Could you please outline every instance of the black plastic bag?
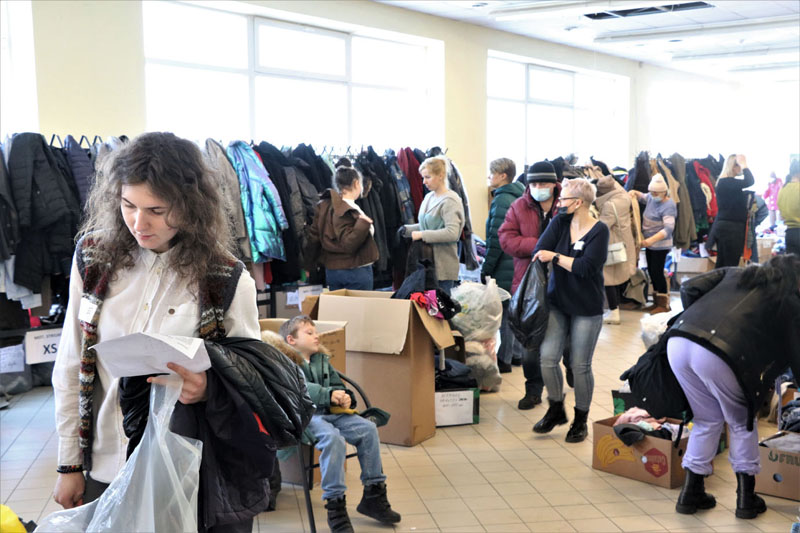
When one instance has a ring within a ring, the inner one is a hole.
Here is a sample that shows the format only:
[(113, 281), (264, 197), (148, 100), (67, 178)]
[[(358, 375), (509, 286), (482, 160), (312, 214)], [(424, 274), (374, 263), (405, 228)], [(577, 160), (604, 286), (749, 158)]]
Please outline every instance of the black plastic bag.
[(546, 333), (549, 315), (549, 307), (547, 301), (547, 275), (546, 266), (538, 260), (530, 263), (509, 304), (508, 313), (509, 324), (517, 340), (528, 350), (538, 350)]

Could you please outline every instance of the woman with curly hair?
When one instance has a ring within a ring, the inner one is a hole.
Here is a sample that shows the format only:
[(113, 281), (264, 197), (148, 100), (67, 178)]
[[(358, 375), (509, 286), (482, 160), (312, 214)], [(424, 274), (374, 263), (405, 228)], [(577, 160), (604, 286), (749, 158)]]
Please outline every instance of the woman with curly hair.
[[(99, 342), (139, 332), (177, 335), (215, 340), (230, 336), (260, 339), (254, 280), (232, 254), (231, 233), (215, 182), (204, 162), (200, 150), (192, 143), (169, 133), (145, 133), (114, 152), (102, 163), (88, 201), (86, 219), (80, 231), (71, 272), (69, 302), (53, 375), (59, 452), (54, 500), (67, 509), (97, 499), (113, 480), (140, 439), (146, 420), (150, 383), (161, 381), (152, 377), (113, 378), (90, 347)], [(220, 390), (211, 371), (195, 373), (170, 362), (169, 368), (184, 378), (179, 402), (204, 418), (219, 399), (209, 392)], [(200, 530), (251, 531), (252, 517), (264, 508), (238, 509), (234, 503), (229, 511), (241, 520), (230, 524), (207, 508), (199, 518)], [(202, 487), (198, 501), (204, 507)]]

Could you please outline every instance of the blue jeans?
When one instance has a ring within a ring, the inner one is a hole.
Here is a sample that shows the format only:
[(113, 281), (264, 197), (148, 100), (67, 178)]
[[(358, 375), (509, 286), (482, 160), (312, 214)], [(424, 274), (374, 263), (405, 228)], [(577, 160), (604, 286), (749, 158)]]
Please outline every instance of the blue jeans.
[(361, 469), (361, 481), (365, 486), (383, 482), (387, 479), (382, 470), (378, 433), (375, 424), (357, 415), (328, 415), (314, 415), (308, 426), (308, 428), (317, 440), (315, 447), (321, 451), (320, 458), (322, 496), (324, 500), (342, 498), (346, 490), (344, 464), (346, 457), (346, 442), (356, 447)]
[(575, 402), (576, 409), (588, 411), (591, 403), (594, 385), (594, 380), (591, 368), (593, 354), (602, 325), (603, 315), (589, 316), (569, 316), (551, 306), (549, 315), (547, 330), (541, 348), (541, 367), (543, 380), (548, 392), (548, 400), (553, 401), (563, 401), (563, 378), (559, 363), (562, 357), (564, 345), (567, 335), (570, 335), (570, 365), (574, 376)]
[(348, 289), (357, 290), (365, 290), (369, 291), (373, 290), (373, 271), (371, 265), (350, 269), (326, 269), (326, 280), (330, 290)]

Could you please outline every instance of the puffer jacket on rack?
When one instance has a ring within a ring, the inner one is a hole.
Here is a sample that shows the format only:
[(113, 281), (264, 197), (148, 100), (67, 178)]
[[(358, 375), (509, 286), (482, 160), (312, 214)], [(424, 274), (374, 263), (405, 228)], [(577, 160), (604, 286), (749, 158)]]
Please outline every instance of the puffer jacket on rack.
[(284, 261), (286, 257), (282, 234), (289, 226), (278, 196), (273, 193), (267, 172), (257, 155), (250, 146), (241, 141), (234, 141), (227, 147), (227, 154), (239, 178), (243, 211), (251, 245), (252, 258), (255, 263), (263, 263), (275, 258)]
[(73, 194), (68, 183), (69, 176), (62, 174), (61, 164), (41, 135), (36, 133), (21, 133), (14, 136), (8, 163), (8, 170), (12, 194), (17, 212), (21, 239), (17, 245), (14, 283), (35, 292), (40, 292), (45, 274), (69, 274), (74, 250), (74, 238), (80, 215), (78, 199)]

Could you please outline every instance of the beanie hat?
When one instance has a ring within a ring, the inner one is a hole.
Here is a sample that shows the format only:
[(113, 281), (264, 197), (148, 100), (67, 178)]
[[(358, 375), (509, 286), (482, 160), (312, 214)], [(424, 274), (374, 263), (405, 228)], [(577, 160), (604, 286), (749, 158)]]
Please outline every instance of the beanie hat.
[(526, 179), (528, 184), (540, 182), (551, 183), (556, 183), (557, 181), (555, 169), (552, 163), (548, 161), (542, 161), (536, 163), (530, 167), (527, 172)]
[(649, 192), (667, 192), (668, 188), (666, 183), (663, 177), (659, 174), (654, 174), (651, 179), (648, 188)]

